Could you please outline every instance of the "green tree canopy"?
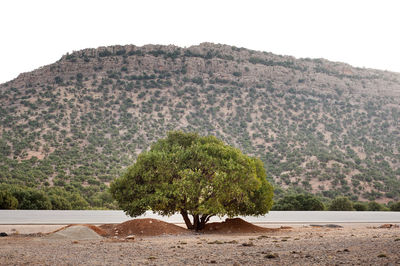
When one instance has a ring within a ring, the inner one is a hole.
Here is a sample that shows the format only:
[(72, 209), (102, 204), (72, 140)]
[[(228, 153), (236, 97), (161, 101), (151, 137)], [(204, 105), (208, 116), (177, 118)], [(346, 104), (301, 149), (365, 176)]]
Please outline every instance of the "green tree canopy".
[(274, 203), (273, 210), (286, 211), (319, 211), (324, 210), (325, 207), (322, 201), (317, 197), (311, 194), (288, 194), (290, 195), (286, 195), (281, 199)]
[(167, 138), (158, 140), (149, 151), (140, 154), (135, 164), (128, 168), (125, 174), (113, 182), (110, 189), (113, 196), (124, 211), (131, 216), (139, 216), (149, 209), (161, 215), (171, 215), (175, 213), (180, 213), (189, 229), (201, 230), (212, 216), (262, 215), (268, 212), (272, 205), (273, 188), (266, 179), (266, 174), (262, 162), (258, 159), (244, 155), (241, 151), (225, 144), (220, 140), (212, 136), (203, 137), (195, 133), (186, 133), (176, 131), (168, 133)]
[(368, 205), (365, 203), (360, 202), (356, 202), (353, 204), (353, 208), (357, 211), (367, 211), (368, 209)]
[(330, 207), (329, 205), (329, 210), (332, 211), (354, 211), (353, 205), (351, 201), (346, 197), (337, 197), (333, 200), (332, 201)]
[(395, 203), (394, 202), (391, 206), (390, 204), (390, 210), (393, 211), (400, 211), (400, 201)]
[(51, 202), (47, 195), (42, 191), (36, 190), (31, 188), (27, 188), (25, 189), (17, 187), (12, 193), (15, 198), (17, 198), (18, 202), (18, 209), (41, 210), (47, 210), (52, 208)]
[(384, 209), (382, 205), (374, 201), (372, 201), (368, 203), (368, 211), (383, 211), (383, 209)]
[(0, 191), (0, 209), (16, 209), (18, 206), (18, 200), (8, 191), (7, 191), (3, 190), (5, 191)]
[(35, 188), (11, 184), (0, 184), (0, 209), (24, 209), (39, 210), (43, 209), (64, 210), (76, 209), (74, 210), (88, 209), (89, 205), (87, 201), (77, 192), (72, 191), (68, 191), (63, 188), (57, 187), (51, 187), (40, 190)]

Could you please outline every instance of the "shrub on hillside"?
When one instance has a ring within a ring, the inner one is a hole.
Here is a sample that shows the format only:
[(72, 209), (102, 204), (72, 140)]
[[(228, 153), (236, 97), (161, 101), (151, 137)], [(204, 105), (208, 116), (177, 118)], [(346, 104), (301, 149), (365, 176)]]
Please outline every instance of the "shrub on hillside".
[(329, 207), (329, 210), (332, 211), (354, 211), (353, 205), (351, 201), (346, 197), (336, 197), (331, 203)]
[(367, 204), (360, 202), (356, 202), (353, 204), (353, 208), (357, 211), (367, 211), (368, 209), (368, 208)]
[(0, 191), (0, 209), (16, 209), (18, 205), (18, 200), (8, 191)]
[(292, 194), (290, 195), (286, 195), (281, 199), (276, 202), (273, 207), (273, 210), (286, 211), (320, 211), (325, 209), (325, 207), (322, 201), (317, 197), (313, 195), (309, 194), (298, 194), (296, 195)]
[(400, 211), (400, 201), (395, 203), (394, 203), (390, 206), (390, 210), (393, 211)]
[(383, 206), (380, 204), (374, 201), (370, 202), (368, 204), (368, 211), (381, 211), (383, 210)]

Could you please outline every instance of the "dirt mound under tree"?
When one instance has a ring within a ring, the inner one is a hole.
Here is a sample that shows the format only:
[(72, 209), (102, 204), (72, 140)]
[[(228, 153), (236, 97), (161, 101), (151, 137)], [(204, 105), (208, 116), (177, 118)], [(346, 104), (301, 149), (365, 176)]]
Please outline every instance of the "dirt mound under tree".
[(143, 236), (171, 235), (187, 234), (191, 231), (176, 225), (165, 222), (156, 219), (146, 218), (143, 219), (135, 219), (124, 222), (120, 224), (106, 224), (99, 226), (100, 229), (106, 231), (108, 236), (115, 237), (113, 236), (122, 237), (126, 237), (130, 235)]
[(274, 232), (279, 230), (281, 229), (275, 229), (260, 227), (245, 221), (243, 219), (237, 218), (233, 218), (229, 219), (229, 218), (222, 222), (217, 222), (206, 224), (204, 229), (201, 231), (204, 233), (229, 233), (255, 233), (270, 232)]
[[(147, 218), (142, 219), (134, 219), (118, 224), (105, 224), (98, 226), (89, 224), (69, 225), (61, 228), (47, 235), (46, 237), (54, 239), (74, 239), (78, 240), (83, 239), (99, 239), (103, 237), (109, 237), (126, 238), (129, 236), (148, 236), (173, 235), (190, 234), (192, 231), (176, 225), (155, 219)], [(223, 222), (216, 222), (207, 224), (201, 233), (210, 234), (229, 234), (252, 233), (257, 233), (274, 232), (281, 229), (273, 229), (256, 226), (239, 218), (234, 218), (232, 219), (227, 219)]]

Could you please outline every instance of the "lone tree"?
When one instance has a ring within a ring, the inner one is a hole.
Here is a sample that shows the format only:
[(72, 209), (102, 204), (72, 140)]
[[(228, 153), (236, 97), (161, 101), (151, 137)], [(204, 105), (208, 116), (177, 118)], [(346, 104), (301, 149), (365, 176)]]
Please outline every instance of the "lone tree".
[(272, 206), (273, 188), (266, 179), (266, 174), (262, 162), (258, 159), (244, 155), (241, 151), (225, 144), (220, 140), (212, 136), (203, 137), (195, 133), (186, 133), (178, 131), (169, 132), (167, 138), (159, 140), (151, 146), (150, 150), (139, 155), (135, 164), (128, 168), (125, 174), (115, 180), (111, 185), (111, 192), (121, 208), (128, 214), (133, 217), (141, 215), (147, 210), (151, 210), (161, 215), (171, 215), (178, 212), (182, 215), (188, 229), (201, 230), (212, 216), (262, 215), (268, 212)]

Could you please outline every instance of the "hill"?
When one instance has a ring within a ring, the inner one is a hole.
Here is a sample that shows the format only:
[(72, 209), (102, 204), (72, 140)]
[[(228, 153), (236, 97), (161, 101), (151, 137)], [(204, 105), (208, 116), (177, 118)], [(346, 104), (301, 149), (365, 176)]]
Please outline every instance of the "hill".
[(259, 157), (265, 164), (270, 181), (275, 183), (277, 196), (287, 191), (306, 191), (332, 198), (338, 195), (346, 195), (355, 200), (373, 200), (384, 202), (400, 199), (400, 74), (379, 70), (355, 68), (347, 64), (318, 59), (299, 59), (224, 45), (204, 43), (190, 48), (157, 45), (135, 46), (115, 46), (81, 50), (65, 55), (57, 62), (28, 73), (21, 74), (15, 79), (0, 86), (0, 184), (21, 184), (33, 187), (63, 187), (70, 191), (79, 191), (92, 206), (101, 207), (111, 199), (105, 191), (109, 182), (122, 173), (125, 167), (133, 163), (137, 155), (169, 130), (178, 129), (214, 135), (249, 154)]

